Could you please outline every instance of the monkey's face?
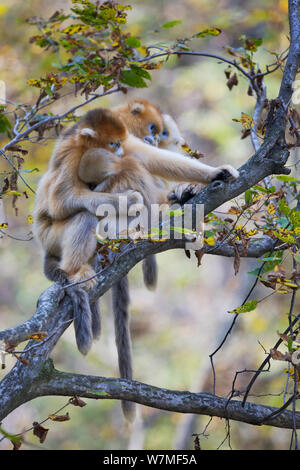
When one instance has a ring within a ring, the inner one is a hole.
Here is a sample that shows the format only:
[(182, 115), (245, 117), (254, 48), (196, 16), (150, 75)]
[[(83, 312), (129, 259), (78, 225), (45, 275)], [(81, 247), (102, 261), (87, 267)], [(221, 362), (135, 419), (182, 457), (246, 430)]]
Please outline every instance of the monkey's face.
[(108, 122), (99, 129), (97, 142), (97, 146), (104, 148), (114, 153), (119, 156), (123, 156), (123, 144), (127, 137), (127, 131), (126, 127), (125, 127), (122, 122), (122, 126), (116, 126), (114, 122)]
[(170, 115), (162, 114), (164, 127), (162, 132), (160, 135), (160, 142), (159, 146), (162, 148), (166, 148), (172, 151), (176, 151), (180, 150), (185, 143), (185, 141), (181, 134), (179, 129), (176, 123)]
[(136, 100), (130, 101), (127, 105), (116, 108), (116, 109), (120, 114), (124, 121), (130, 133), (148, 143), (157, 146), (159, 142), (161, 134), (163, 130), (163, 121), (161, 113), (159, 109), (146, 100)]
[(119, 156), (122, 156), (123, 152), (122, 145), (127, 137), (127, 129), (123, 121), (114, 113), (106, 109), (100, 108), (89, 112), (82, 124), (79, 134), (81, 144), (86, 148), (97, 147), (105, 149), (115, 153)]

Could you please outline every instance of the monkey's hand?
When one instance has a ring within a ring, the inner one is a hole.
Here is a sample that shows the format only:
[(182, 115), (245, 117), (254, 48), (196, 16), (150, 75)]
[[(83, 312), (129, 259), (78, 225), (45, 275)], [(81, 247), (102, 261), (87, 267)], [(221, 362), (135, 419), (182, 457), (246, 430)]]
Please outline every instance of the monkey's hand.
[[(205, 187), (201, 184), (191, 184), (181, 183), (176, 185), (173, 189), (168, 195), (168, 200), (170, 204), (178, 204), (183, 205), (190, 199), (196, 195)], [(236, 180), (239, 176), (239, 172), (230, 165), (226, 164), (219, 167), (213, 169), (211, 176), (210, 182), (217, 181), (223, 181), (226, 183)]]
[(221, 166), (214, 169), (214, 174), (212, 177), (211, 182), (215, 181), (219, 181), (230, 182), (235, 181), (239, 176), (239, 172), (230, 165), (226, 164)]
[(175, 186), (171, 192), (167, 196), (169, 204), (178, 204), (183, 205), (190, 199), (198, 193), (203, 187), (203, 185), (199, 184), (194, 184), (180, 183)]

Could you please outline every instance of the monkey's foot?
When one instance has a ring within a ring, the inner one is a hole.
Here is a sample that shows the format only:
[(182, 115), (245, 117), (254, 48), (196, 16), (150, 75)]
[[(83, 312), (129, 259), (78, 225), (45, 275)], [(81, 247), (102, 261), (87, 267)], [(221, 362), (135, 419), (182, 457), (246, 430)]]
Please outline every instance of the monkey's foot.
[(86, 290), (88, 290), (94, 287), (97, 281), (97, 277), (92, 277), (95, 276), (95, 271), (88, 265), (82, 265), (80, 269), (74, 274), (70, 276), (71, 282), (75, 282), (86, 281), (79, 285)]
[(168, 194), (168, 200), (170, 204), (174, 204), (176, 203), (182, 205), (197, 194), (202, 188), (203, 190), (203, 185), (199, 184), (193, 184), (181, 183), (176, 185), (172, 191)]
[(239, 176), (239, 172), (234, 168), (230, 165), (222, 165), (222, 166), (215, 168), (215, 174), (211, 180), (211, 182), (217, 181), (231, 182), (236, 180)]

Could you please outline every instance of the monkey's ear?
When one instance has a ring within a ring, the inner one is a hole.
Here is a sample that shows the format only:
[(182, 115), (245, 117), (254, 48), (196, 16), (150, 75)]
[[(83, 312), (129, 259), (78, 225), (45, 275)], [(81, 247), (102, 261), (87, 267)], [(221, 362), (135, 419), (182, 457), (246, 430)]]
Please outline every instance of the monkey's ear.
[(89, 128), (82, 128), (79, 133), (80, 136), (85, 136), (93, 138), (96, 138), (97, 136), (97, 134), (93, 129)]
[(143, 104), (138, 102), (136, 102), (131, 105), (131, 109), (130, 110), (133, 115), (141, 114), (144, 110), (145, 108)]

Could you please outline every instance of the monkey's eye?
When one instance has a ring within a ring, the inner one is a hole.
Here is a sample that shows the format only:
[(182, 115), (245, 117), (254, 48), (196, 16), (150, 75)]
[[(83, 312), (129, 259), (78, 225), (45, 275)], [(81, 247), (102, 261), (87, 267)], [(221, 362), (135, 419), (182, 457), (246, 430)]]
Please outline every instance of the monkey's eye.
[(148, 127), (148, 129), (150, 132), (152, 136), (154, 136), (158, 133), (158, 129), (156, 125), (154, 123), (150, 123)]
[(161, 138), (164, 139), (168, 137), (169, 136), (169, 132), (165, 127), (160, 135)]
[(108, 147), (119, 157), (123, 155), (123, 151), (120, 140), (115, 142), (110, 142), (108, 143)]
[(118, 142), (109, 142), (108, 146), (113, 149), (116, 149), (120, 147), (120, 143)]

